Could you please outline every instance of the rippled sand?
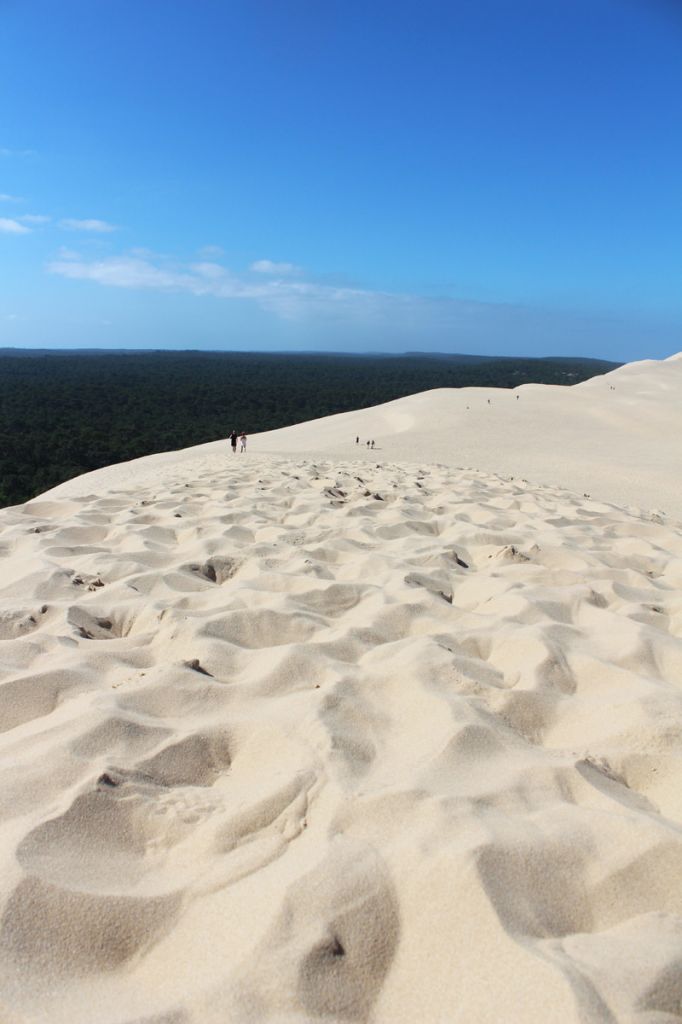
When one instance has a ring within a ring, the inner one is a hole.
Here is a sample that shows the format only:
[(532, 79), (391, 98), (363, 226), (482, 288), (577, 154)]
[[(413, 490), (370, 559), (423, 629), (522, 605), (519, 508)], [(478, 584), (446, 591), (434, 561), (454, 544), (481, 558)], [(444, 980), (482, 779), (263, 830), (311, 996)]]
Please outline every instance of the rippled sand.
[(682, 527), (663, 512), (636, 512), (565, 489), (449, 465), (395, 463), (377, 454), (354, 458), (261, 455), (256, 440), (244, 458), (217, 447), (149, 460), (92, 475), (0, 515), (0, 1021), (35, 1024), (275, 1024), (331, 1021), (388, 1024), (623, 1022), (658, 1024), (682, 1019)]

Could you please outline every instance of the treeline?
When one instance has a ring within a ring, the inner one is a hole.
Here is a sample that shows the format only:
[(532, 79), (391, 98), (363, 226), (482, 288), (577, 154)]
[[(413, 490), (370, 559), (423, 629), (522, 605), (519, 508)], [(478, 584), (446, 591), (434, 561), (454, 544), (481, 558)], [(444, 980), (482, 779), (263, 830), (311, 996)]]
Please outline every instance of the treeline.
[(22, 353), (5, 349), (0, 352), (0, 507), (20, 503), (81, 473), (156, 452), (186, 447), (225, 437), (233, 428), (255, 433), (319, 417), (378, 404), (421, 391), (442, 387), (488, 386), (508, 388), (531, 382), (569, 385), (613, 369), (617, 364), (594, 360), (475, 358), (445, 355), (363, 356), (335, 355), (175, 352), (83, 352)]

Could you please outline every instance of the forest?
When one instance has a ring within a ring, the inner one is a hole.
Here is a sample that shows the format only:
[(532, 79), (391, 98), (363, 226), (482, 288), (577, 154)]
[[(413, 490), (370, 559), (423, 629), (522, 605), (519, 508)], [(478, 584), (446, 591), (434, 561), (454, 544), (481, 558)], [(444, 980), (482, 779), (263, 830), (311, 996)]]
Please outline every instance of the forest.
[(19, 504), (80, 473), (157, 452), (182, 448), (225, 437), (234, 429), (252, 434), (340, 412), (367, 407), (433, 388), (477, 386), (511, 388), (529, 382), (569, 385), (612, 370), (619, 364), (604, 361), (574, 358), (504, 358), (426, 353), (389, 356), (332, 354), (219, 352), (27, 350), (0, 349), (0, 506)]

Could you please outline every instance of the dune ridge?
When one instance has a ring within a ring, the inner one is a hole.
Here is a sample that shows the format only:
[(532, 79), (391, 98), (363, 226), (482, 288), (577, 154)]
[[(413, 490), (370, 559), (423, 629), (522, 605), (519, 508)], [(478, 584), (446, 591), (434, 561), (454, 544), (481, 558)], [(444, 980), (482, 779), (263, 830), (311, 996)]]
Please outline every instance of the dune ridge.
[[(443, 389), (416, 394), (375, 407), (343, 413), (258, 435), (250, 443), (260, 453), (368, 461), (385, 460), (404, 463), (440, 463), (454, 467), (468, 467), (507, 477), (523, 477), (536, 484), (556, 486), (621, 506), (660, 511), (682, 522), (682, 489), (678, 485), (682, 458), (682, 352), (661, 361), (648, 360), (627, 364), (612, 372), (570, 387), (530, 384), (513, 389), (479, 388)], [(140, 474), (141, 483), (161, 485), (180, 463), (189, 462), (201, 472), (222, 464), (226, 442), (218, 441), (177, 452), (163, 453), (97, 471), (60, 485), (49, 494), (83, 497), (90, 482), (96, 488), (134, 484)], [(248, 424), (232, 424), (226, 408), (226, 430), (248, 428)], [(366, 449), (366, 442), (374, 439), (378, 448), (373, 452)]]
[[(316, 457), (205, 449), (161, 456), (88, 475), (0, 515), (0, 879), (0, 1020), (25, 1024), (237, 1024), (543, 1022), (662, 1024), (682, 1019), (682, 525), (640, 499), (638, 512), (564, 488), (457, 465), (391, 461), (382, 451), (343, 460), (323, 450), (335, 437), (311, 423), (306, 444), (320, 441)], [(615, 371), (635, 395), (677, 361)]]

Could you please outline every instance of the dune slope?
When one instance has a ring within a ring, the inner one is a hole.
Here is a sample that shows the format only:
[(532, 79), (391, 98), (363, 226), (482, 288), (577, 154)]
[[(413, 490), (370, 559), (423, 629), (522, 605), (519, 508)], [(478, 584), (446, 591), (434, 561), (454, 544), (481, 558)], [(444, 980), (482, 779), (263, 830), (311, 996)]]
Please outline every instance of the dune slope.
[[(411, 396), (371, 409), (348, 413), (262, 435), (258, 439), (259, 450), (302, 454), (320, 452), (343, 458), (355, 447), (360, 458), (373, 457), (366, 450), (366, 440), (374, 440), (383, 459), (437, 462), (453, 466), (467, 466), (498, 474), (524, 477), (536, 483), (559, 486), (618, 504), (660, 510), (682, 521), (682, 489), (679, 485), (679, 469), (682, 464), (682, 353), (665, 360), (630, 363), (608, 374), (571, 387), (527, 385), (511, 390), (487, 388), (444, 389)], [(352, 444), (359, 435), (361, 445)]]
[(3, 583), (0, 592), (0, 857), (0, 986), (3, 1020), (79, 1024), (322, 1022), (663, 1022), (682, 1017), (682, 761), (682, 532), (659, 515), (638, 515), (562, 490), (450, 467), (249, 455), (204, 466), (166, 459), (162, 476), (77, 497), (50, 495), (2, 514)]
[(635, 364), (572, 388), (438, 391), (252, 438), (248, 455), (233, 456), (221, 441), (90, 473), (0, 517), (0, 1021), (38, 1024), (308, 1024), (326, 1021), (398, 1024), (682, 1021), (682, 499), (678, 479), (682, 453), (682, 357), (662, 362)]
[[(511, 390), (488, 388), (443, 389), (409, 396), (383, 405), (306, 422), (251, 438), (251, 449), (270, 454), (413, 463), (440, 463), (454, 467), (469, 467), (500, 475), (526, 478), (533, 483), (557, 486), (619, 505), (658, 511), (682, 521), (682, 489), (678, 483), (682, 460), (682, 353), (665, 360), (630, 363), (610, 373), (571, 387), (527, 385)], [(80, 496), (112, 486), (132, 486), (137, 482), (159, 485), (184, 461), (200, 472), (221, 466), (228, 447), (223, 439), (182, 451), (164, 453), (95, 471), (65, 483), (48, 493), (58, 496)], [(226, 437), (232, 428), (249, 430), (249, 424), (233, 424), (226, 408)], [(366, 442), (375, 440), (375, 451), (368, 451)]]

